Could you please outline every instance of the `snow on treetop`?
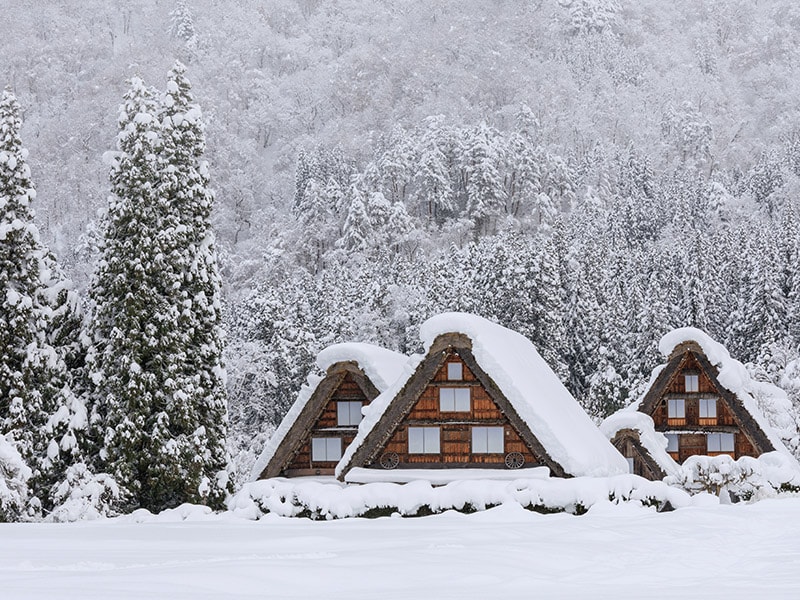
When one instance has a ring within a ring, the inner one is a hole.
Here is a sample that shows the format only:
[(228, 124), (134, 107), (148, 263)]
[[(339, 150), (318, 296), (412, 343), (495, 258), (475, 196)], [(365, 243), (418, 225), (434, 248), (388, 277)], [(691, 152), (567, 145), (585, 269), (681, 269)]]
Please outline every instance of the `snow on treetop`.
[(663, 471), (668, 475), (675, 475), (680, 471), (680, 467), (669, 454), (667, 450), (668, 441), (665, 435), (655, 430), (654, 422), (650, 416), (635, 410), (629, 406), (606, 418), (599, 426), (600, 431), (609, 440), (613, 439), (620, 430), (627, 429), (638, 431), (641, 444)]
[[(628, 472), (626, 461), (601, 434), (526, 337), (478, 316), (464, 313), (445, 313), (432, 317), (420, 326), (420, 335), (427, 353), (437, 336), (448, 333), (460, 333), (470, 338), (475, 359), (497, 385), (553, 459), (572, 475), (605, 476)], [(413, 374), (425, 355), (415, 355), (406, 365), (405, 374), (371, 403), (355, 439), (346, 450), (336, 469), (337, 478), (349, 463), (354, 453), (378, 422), (382, 414)]]
[[(380, 392), (384, 391), (403, 371), (404, 364), (409, 360), (406, 356), (377, 346), (365, 343), (342, 343), (327, 347), (318, 354), (316, 361), (317, 366), (324, 372), (335, 363), (355, 361)], [(324, 378), (311, 372), (300, 390), (298, 396), (274, 433), (267, 442), (261, 454), (254, 464), (251, 473), (251, 480), (257, 479), (274, 455), (280, 444), (292, 427), (318, 386)]]
[[(664, 335), (659, 342), (659, 350), (665, 357), (669, 357), (675, 348), (685, 343), (693, 342), (697, 344), (711, 364), (718, 369), (717, 378), (720, 384), (739, 398), (767, 436), (777, 451), (792, 457), (782, 440), (789, 440), (797, 436), (797, 429), (792, 405), (785, 391), (772, 384), (753, 380), (744, 365), (731, 357), (726, 348), (701, 330), (691, 327), (686, 327), (673, 330)], [(644, 395), (636, 405), (637, 408), (643, 400)]]
[(318, 354), (316, 361), (317, 366), (324, 371), (336, 363), (352, 361), (360, 367), (379, 391), (384, 391), (401, 376), (405, 364), (408, 360), (407, 356), (367, 343), (352, 342), (337, 344), (327, 347)]

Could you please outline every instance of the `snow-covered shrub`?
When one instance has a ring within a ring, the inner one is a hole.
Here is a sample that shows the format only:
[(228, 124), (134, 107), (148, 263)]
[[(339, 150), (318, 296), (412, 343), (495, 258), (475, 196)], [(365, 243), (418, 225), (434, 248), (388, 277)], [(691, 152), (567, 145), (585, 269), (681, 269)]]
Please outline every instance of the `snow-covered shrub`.
[(93, 474), (85, 464), (79, 463), (68, 468), (63, 481), (53, 490), (52, 496), (56, 505), (47, 518), (48, 521), (59, 522), (72, 522), (82, 520), (92, 520), (116, 515), (113, 506), (120, 498), (120, 490), (114, 479), (108, 474)]
[(572, 478), (521, 479), (514, 481), (486, 480), (462, 480), (439, 486), (420, 480), (404, 484), (376, 482), (359, 485), (350, 485), (337, 482), (293, 481), (279, 478), (256, 481), (245, 485), (242, 490), (228, 499), (228, 509), (238, 517), (256, 520), (268, 513), (286, 517), (300, 517), (322, 520), (356, 517), (371, 518), (396, 514), (404, 516), (425, 516), (452, 510), (464, 513), (470, 513), (509, 503), (516, 503), (529, 510), (545, 514), (565, 512), (580, 515), (601, 503), (629, 503), (658, 508), (668, 503), (675, 508), (688, 505), (690, 501), (685, 492), (668, 486), (661, 482), (653, 482), (634, 475), (622, 475), (608, 478)]
[(678, 474), (665, 478), (665, 482), (671, 485), (676, 485), (691, 493), (707, 492), (718, 495), (723, 488), (739, 498), (748, 499), (772, 496), (779, 492), (793, 492), (800, 491), (800, 475), (795, 464), (788, 457), (776, 452), (770, 452), (755, 458), (746, 456), (736, 460), (727, 455), (713, 456), (693, 456), (684, 461)]
[(25, 463), (18, 451), (8, 442), (4, 436), (0, 435), (0, 522), (6, 522), (22, 520), (26, 513), (26, 507), (28, 503), (28, 491), (27, 482), (31, 475), (31, 470)]

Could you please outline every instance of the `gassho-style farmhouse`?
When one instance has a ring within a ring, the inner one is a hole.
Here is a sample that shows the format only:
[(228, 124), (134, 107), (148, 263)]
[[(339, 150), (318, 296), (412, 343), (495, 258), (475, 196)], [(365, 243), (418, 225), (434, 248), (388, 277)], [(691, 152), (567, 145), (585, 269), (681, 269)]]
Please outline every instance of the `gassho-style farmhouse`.
[(779, 453), (800, 471), (800, 467), (778, 434), (791, 406), (784, 392), (773, 385), (753, 381), (743, 365), (731, 358), (727, 350), (699, 329), (676, 329), (663, 337), (658, 348), (668, 361), (654, 370), (649, 386), (640, 399), (596, 426), (526, 337), (475, 315), (448, 312), (429, 319), (419, 329), (425, 352), (409, 357), (364, 343), (337, 344), (322, 351), (315, 362), (325, 376), (312, 375), (253, 467), (253, 480), (278, 477), (331, 476), (348, 483), (429, 481), (435, 485), (463, 479), (519, 479), (527, 477), (605, 477), (629, 472), (654, 481), (679, 472), (681, 462), (692, 456), (758, 457), (766, 453)]

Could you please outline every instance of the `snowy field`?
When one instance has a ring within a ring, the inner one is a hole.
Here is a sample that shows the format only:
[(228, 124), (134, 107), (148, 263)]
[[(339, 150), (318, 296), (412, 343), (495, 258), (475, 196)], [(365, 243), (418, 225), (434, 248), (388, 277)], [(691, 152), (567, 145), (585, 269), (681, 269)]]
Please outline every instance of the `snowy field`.
[(438, 599), (461, 598), (800, 598), (800, 498), (731, 506), (695, 506), (661, 514), (631, 505), (597, 505), (584, 516), (534, 514), (512, 504), (470, 515), (452, 513), (413, 519), (390, 518), (317, 522), (268, 516), (257, 523), (225, 516), (203, 516), (180, 522), (176, 514), (136, 521), (135, 517), (73, 525), (9, 524), (0, 526), (0, 596), (3, 600), (71, 598), (94, 599), (141, 598), (199, 599), (218, 598)]

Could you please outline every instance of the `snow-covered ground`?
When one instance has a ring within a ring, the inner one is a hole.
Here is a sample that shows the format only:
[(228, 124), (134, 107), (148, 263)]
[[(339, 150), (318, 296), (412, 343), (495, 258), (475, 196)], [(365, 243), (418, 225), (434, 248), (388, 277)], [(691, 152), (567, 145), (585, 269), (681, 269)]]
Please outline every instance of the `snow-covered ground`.
[(69, 525), (12, 524), (0, 525), (0, 596), (3, 600), (157, 598), (181, 599), (232, 598), (422, 599), (477, 598), (798, 598), (800, 586), (800, 498), (766, 500), (750, 505), (718, 505), (709, 497), (709, 504), (660, 514), (632, 505), (596, 505), (585, 516), (535, 514), (513, 504), (470, 515), (452, 513), (420, 518), (353, 519), (325, 522), (267, 516), (258, 522), (188, 512), (189, 520), (180, 521), (179, 512), (155, 518), (134, 517)]

